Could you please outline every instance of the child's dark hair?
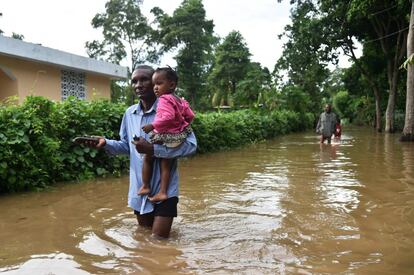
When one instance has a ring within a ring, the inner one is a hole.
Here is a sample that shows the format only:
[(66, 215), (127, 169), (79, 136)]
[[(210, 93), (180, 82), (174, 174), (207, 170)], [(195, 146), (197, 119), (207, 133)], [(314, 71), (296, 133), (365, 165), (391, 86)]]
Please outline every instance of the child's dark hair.
[(166, 73), (165, 74), (167, 79), (173, 82), (178, 83), (178, 76), (175, 70), (170, 67), (171, 66), (168, 66), (164, 67), (160, 67), (155, 70), (155, 73), (162, 72)]

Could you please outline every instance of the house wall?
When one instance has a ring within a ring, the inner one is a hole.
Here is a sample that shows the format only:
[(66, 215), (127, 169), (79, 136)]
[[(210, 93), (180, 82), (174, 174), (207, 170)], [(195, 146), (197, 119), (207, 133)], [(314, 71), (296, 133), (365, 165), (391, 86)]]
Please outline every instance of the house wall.
[[(61, 101), (61, 69), (72, 70), (69, 68), (61, 68), (37, 62), (18, 59), (6, 56), (0, 56), (0, 66), (7, 68), (14, 76), (17, 82), (16, 87), (18, 91), (19, 103), (23, 102), (25, 97), (30, 95), (43, 96), (52, 100), (57, 101)], [(85, 79), (87, 95), (87, 99), (106, 98), (110, 98), (110, 79), (107, 77), (87, 73)], [(6, 86), (7, 82), (0, 77), (0, 98), (17, 94), (13, 94), (16, 90)], [(6, 85), (4, 91), (2, 85)], [(8, 90), (13, 92), (5, 92)]]
[(15, 96), (18, 94), (17, 87), (17, 82), (16, 80), (11, 78), (0, 68), (0, 101), (1, 101), (11, 96)]
[(110, 93), (110, 84), (111, 80), (108, 78), (103, 76), (90, 74), (87, 74), (86, 78), (87, 94), (87, 100), (91, 100), (99, 98), (105, 98), (110, 99), (111, 94)]

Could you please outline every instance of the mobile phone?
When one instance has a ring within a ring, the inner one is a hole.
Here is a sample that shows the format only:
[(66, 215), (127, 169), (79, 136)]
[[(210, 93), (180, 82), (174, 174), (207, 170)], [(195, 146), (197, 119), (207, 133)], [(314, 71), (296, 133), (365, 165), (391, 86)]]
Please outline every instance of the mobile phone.
[(130, 142), (133, 143), (135, 146), (136, 144), (139, 140), (140, 138), (138, 136), (134, 135), (133, 138), (134, 139)]
[(80, 137), (77, 137), (72, 140), (74, 143), (79, 144), (91, 143), (96, 144), (99, 142), (99, 137), (91, 136), (84, 136)]

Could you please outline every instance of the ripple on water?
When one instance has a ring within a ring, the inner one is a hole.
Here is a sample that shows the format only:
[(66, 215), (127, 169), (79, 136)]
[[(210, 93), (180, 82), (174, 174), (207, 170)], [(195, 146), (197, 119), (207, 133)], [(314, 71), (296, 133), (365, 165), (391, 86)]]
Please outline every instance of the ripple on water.
[(48, 192), (5, 197), (0, 202), (0, 225), (0, 272), (12, 274), (57, 273), (62, 270), (69, 274), (175, 274), (206, 274), (413, 274), (414, 220), (414, 146), (399, 144), (393, 136), (374, 133), (368, 128), (345, 129), (342, 144), (320, 146), (314, 133), (300, 133), (279, 137), (274, 140), (223, 152), (201, 155), (180, 162), (181, 185), (180, 190), (179, 216), (174, 222), (170, 240), (152, 239), (150, 230), (137, 227), (135, 215), (126, 206), (128, 177), (119, 179), (110, 178), (88, 184), (70, 185)]
[(81, 265), (74, 260), (74, 256), (63, 253), (50, 253), (52, 254), (38, 255), (32, 255), (29, 260), (26, 261), (21, 264), (7, 267), (0, 268), (0, 272), (3, 274), (13, 275), (14, 274), (70, 274), (79, 275), (90, 274), (90, 273), (81, 269)]

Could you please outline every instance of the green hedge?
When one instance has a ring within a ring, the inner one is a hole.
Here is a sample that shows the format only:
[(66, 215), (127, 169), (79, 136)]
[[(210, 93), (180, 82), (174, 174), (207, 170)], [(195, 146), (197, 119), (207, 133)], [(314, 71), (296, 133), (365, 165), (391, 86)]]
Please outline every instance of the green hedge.
[(270, 112), (266, 110), (247, 110), (241, 110), (228, 113), (213, 113), (201, 114), (198, 112), (192, 125), (196, 134), (198, 143), (198, 152), (202, 153), (209, 152), (236, 147), (248, 143), (260, 141), (291, 132), (304, 130), (312, 127), (314, 119), (313, 114), (300, 114), (286, 110)]
[[(106, 101), (97, 101), (89, 102), (73, 99), (69, 99), (63, 102), (56, 103), (41, 97), (28, 97), (22, 105), (16, 106), (0, 106), (0, 193), (28, 190), (43, 188), (55, 182), (81, 180), (110, 174), (119, 175), (128, 169), (128, 158), (124, 156), (113, 157), (104, 152), (73, 144), (71, 140), (76, 136), (88, 134), (99, 135), (117, 139), (122, 116), (127, 106)], [(198, 151), (202, 153), (239, 146), (243, 144), (259, 141), (290, 132), (302, 130), (311, 127), (314, 119), (312, 115), (299, 114), (289, 111), (267, 112), (263, 110), (242, 110), (228, 113), (219, 113), (197, 114), (193, 126), (198, 142)]]
[(127, 169), (127, 157), (110, 157), (105, 152), (76, 145), (70, 141), (77, 135), (91, 134), (110, 136), (116, 138), (119, 131), (119, 125), (126, 106), (114, 104), (104, 101), (87, 102), (74, 99), (70, 99), (60, 103), (55, 103), (41, 97), (28, 97), (21, 106), (0, 106), (0, 193), (42, 188), (59, 181), (81, 180), (107, 174), (118, 174)]

